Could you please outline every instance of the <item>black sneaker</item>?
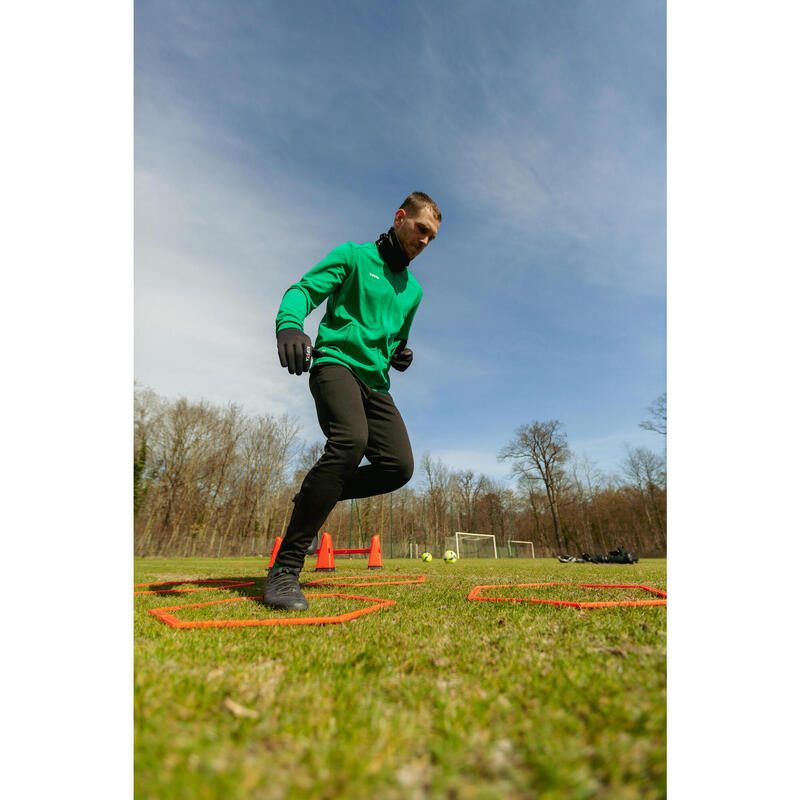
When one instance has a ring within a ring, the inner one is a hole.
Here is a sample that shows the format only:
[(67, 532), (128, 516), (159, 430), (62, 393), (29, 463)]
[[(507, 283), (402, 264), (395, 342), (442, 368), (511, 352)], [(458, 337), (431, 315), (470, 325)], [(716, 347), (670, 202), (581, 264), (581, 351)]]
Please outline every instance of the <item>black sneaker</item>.
[(278, 609), (293, 610), (307, 610), (309, 605), (299, 586), (299, 569), (293, 569), (289, 567), (273, 567), (268, 574), (264, 589), (264, 599), (267, 604)]

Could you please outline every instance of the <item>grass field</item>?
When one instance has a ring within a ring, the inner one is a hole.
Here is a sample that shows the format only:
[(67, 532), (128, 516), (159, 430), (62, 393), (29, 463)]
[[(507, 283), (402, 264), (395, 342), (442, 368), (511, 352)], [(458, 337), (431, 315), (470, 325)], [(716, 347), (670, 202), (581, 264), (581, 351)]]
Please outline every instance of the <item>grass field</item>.
[[(649, 559), (634, 565), (560, 564), (556, 559), (465, 559), (454, 565), (397, 559), (384, 561), (385, 570), (368, 573), (374, 581), (400, 574), (426, 574), (422, 584), (351, 587), (308, 587), (306, 594), (333, 592), (393, 600), (397, 603), (341, 624), (191, 629), (173, 629), (149, 614), (147, 609), (261, 595), (266, 562), (255, 559), (136, 559), (134, 583), (234, 577), (257, 585), (222, 590), (138, 595), (134, 599), (135, 712), (135, 797), (142, 800), (272, 798), (369, 798), (606, 798), (640, 800), (666, 797), (666, 607), (582, 609), (535, 604), (467, 601), (467, 593), (478, 584), (544, 582), (646, 584), (666, 591), (666, 561)], [(653, 599), (641, 590), (583, 589), (572, 586), (503, 590), (505, 596), (579, 600)], [(182, 620), (285, 617), (253, 599), (174, 612)], [(310, 599), (311, 609), (300, 616), (341, 613), (365, 606), (362, 602), (332, 597)], [(367, 574), (365, 560), (337, 560), (337, 573), (314, 573), (311, 559), (300, 581)]]

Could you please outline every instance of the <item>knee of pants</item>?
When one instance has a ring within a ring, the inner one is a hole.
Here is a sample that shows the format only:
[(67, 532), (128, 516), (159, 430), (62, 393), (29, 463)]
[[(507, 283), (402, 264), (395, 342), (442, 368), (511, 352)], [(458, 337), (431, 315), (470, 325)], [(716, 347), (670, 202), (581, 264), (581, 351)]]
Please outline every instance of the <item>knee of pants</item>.
[(412, 479), (414, 468), (413, 458), (410, 453), (407, 458), (399, 460), (392, 471), (394, 473), (396, 486), (394, 488), (399, 488), (408, 483)]
[(404, 485), (410, 481), (413, 475), (414, 467), (413, 458), (409, 457), (407, 461), (403, 463), (400, 473), (400, 476), (402, 481), (401, 485)]
[(336, 458), (343, 466), (346, 470), (353, 470), (357, 468), (363, 457), (367, 447), (367, 438), (356, 435), (352, 435), (345, 438), (330, 439), (326, 447), (326, 451)]

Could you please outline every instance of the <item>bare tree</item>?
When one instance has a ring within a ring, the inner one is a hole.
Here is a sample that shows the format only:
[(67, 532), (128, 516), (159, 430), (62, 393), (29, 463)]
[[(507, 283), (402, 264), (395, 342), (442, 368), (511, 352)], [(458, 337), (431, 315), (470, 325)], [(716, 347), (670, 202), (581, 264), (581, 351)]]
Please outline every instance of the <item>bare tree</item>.
[(606, 544), (601, 535), (595, 536), (592, 523), (592, 511), (595, 499), (599, 492), (603, 474), (598, 468), (596, 463), (586, 453), (579, 456), (574, 456), (570, 459), (569, 466), (575, 503), (580, 515), (580, 524), (582, 532), (583, 547), (593, 550), (600, 549), (606, 549)]
[(559, 504), (565, 491), (567, 482), (565, 467), (570, 455), (566, 434), (562, 430), (562, 423), (556, 419), (544, 422), (534, 421), (528, 425), (522, 425), (516, 431), (516, 437), (503, 448), (498, 455), (499, 460), (512, 460), (512, 469), (514, 473), (534, 482), (541, 481), (544, 487), (553, 523), (554, 535), (558, 546), (567, 549), (559, 516)]
[(206, 488), (203, 499), (203, 508), (198, 522), (201, 526), (200, 537), (202, 542), (214, 526), (218, 516), (223, 509), (228, 498), (228, 491), (230, 484), (229, 476), (236, 463), (238, 456), (239, 443), (244, 431), (244, 414), (239, 406), (231, 404), (225, 410), (210, 415), (211, 451), (199, 483)]
[(134, 462), (133, 467), (134, 489), (134, 518), (144, 503), (151, 480), (148, 474), (148, 468), (152, 461), (151, 449), (155, 430), (157, 430), (162, 412), (162, 404), (159, 397), (151, 390), (135, 383), (134, 396)]
[(531, 518), (533, 530), (530, 532), (537, 552), (543, 552), (550, 549), (552, 543), (547, 541), (542, 528), (541, 519), (542, 514), (546, 514), (548, 507), (546, 494), (540, 491), (541, 482), (528, 477), (523, 474), (518, 474), (518, 488), (524, 505)]
[(647, 408), (650, 414), (649, 419), (639, 423), (639, 427), (645, 430), (652, 431), (665, 436), (667, 432), (667, 396), (665, 391)]
[(434, 462), (429, 452), (424, 452), (422, 464), (426, 482), (426, 494), (429, 509), (428, 518), (432, 523), (434, 541), (437, 542), (445, 536), (448, 529), (447, 518), (447, 508), (452, 481), (450, 471), (438, 457)]
[(630, 479), (632, 486), (641, 498), (643, 511), (651, 528), (657, 536), (659, 546), (666, 547), (666, 468), (664, 458), (645, 447), (631, 448), (626, 446), (626, 457), (622, 464), (624, 475)]
[(195, 554), (220, 555), (224, 546), (226, 554), (253, 552), (257, 541), (264, 542), (285, 502), (287, 467), (296, 444), (298, 424), (291, 418), (247, 417), (235, 404), (220, 408), (205, 402), (191, 402), (184, 398), (165, 400), (144, 389), (136, 388), (134, 413), (134, 454), (135, 546), (137, 554), (184, 555)]
[(486, 480), (484, 486), (484, 492), (479, 501), (479, 505), (488, 524), (486, 530), (495, 535), (497, 544), (507, 544), (509, 537), (509, 531), (510, 515), (517, 505), (513, 492), (498, 482)]
[(475, 527), (476, 521), (477, 500), (481, 493), (485, 491), (487, 480), (483, 474), (477, 477), (472, 470), (455, 471), (452, 476), (459, 504), (465, 509), (467, 517), (467, 527)]

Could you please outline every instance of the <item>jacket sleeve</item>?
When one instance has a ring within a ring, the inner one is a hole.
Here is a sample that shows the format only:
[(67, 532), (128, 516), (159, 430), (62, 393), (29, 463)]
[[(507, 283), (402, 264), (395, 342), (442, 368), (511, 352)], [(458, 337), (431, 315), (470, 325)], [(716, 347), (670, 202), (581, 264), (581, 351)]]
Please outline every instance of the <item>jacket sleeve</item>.
[(276, 333), (285, 328), (298, 328), (302, 330), (305, 317), (341, 285), (352, 269), (352, 243), (345, 243), (335, 248), (321, 261), (310, 270), (297, 282), (289, 287), (283, 297), (278, 310), (276, 321)]

